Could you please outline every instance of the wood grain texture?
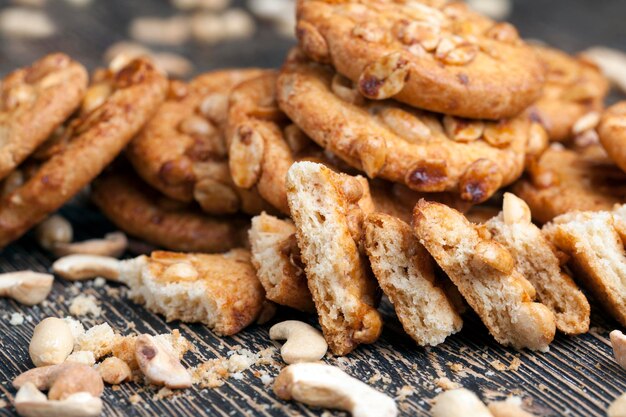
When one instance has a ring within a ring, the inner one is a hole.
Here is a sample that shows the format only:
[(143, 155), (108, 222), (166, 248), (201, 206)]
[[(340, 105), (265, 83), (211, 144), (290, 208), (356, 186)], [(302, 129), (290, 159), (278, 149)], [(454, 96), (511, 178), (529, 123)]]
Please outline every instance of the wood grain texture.
[[(346, 358), (326, 358), (327, 362), (340, 366), (350, 374), (393, 396), (406, 385), (415, 391), (399, 401), (402, 416), (429, 416), (430, 401), (441, 390), (436, 383), (437, 378), (445, 377), (476, 392), (485, 400), (499, 399), (511, 394), (521, 395), (536, 415), (604, 417), (609, 403), (626, 390), (625, 373), (613, 360), (607, 333), (618, 325), (606, 317), (592, 301), (592, 330), (588, 334), (572, 338), (558, 335), (548, 353), (517, 352), (497, 345), (474, 315), (466, 316), (464, 329), (436, 348), (419, 348), (403, 332), (388, 305), (384, 305), (386, 326), (380, 341), (370, 346), (362, 346)], [(123, 297), (124, 288), (113, 284), (97, 288), (90, 282), (79, 285), (57, 280), (47, 304), (26, 308), (6, 299), (0, 299), (0, 400), (11, 401), (15, 392), (10, 383), (14, 377), (32, 366), (28, 354), (28, 344), (34, 325), (46, 316), (66, 316), (72, 298), (79, 293), (94, 294), (104, 312), (100, 318), (80, 317), (85, 326), (106, 322), (122, 334), (138, 332), (163, 333), (177, 328), (197, 346), (197, 353), (186, 354), (185, 363), (189, 367), (208, 359), (227, 356), (228, 351), (238, 346), (257, 351), (274, 346), (267, 336), (270, 324), (250, 327), (235, 337), (218, 338), (202, 325), (168, 323)], [(46, 8), (61, 30), (53, 38), (36, 41), (9, 39), (0, 34), (0, 75), (50, 52), (58, 50), (68, 53), (91, 68), (101, 64), (101, 53), (112, 43), (127, 38), (126, 28), (133, 16), (166, 15), (173, 12), (166, 0), (96, 0), (86, 9), (75, 8), (60, 0), (51, 0)], [(220, 388), (185, 390), (175, 397), (152, 401), (156, 389), (131, 383), (122, 385), (116, 392), (107, 386), (104, 396), (105, 416), (320, 416), (323, 412), (299, 404), (280, 402), (258, 376), (260, 370), (276, 376), (280, 369), (265, 364), (243, 372), (243, 380), (230, 379)], [(606, 0), (591, 2), (584, 0), (519, 0), (512, 19), (524, 36), (543, 40), (572, 52), (597, 44), (626, 49), (623, 21), (626, 5), (623, 0)], [(275, 34), (266, 23), (261, 23), (254, 39), (234, 41), (212, 46), (191, 43), (175, 48), (155, 48), (180, 53), (193, 61), (197, 72), (233, 66), (278, 67), (293, 41)], [(38, 248), (30, 234), (0, 253), (0, 272), (27, 269), (47, 271), (53, 258)], [(100, 236), (113, 228), (94, 208), (80, 201), (63, 209), (63, 214), (74, 222), (77, 240)], [(495, 360), (508, 367), (517, 358), (521, 363), (517, 370), (500, 371), (494, 368)], [(22, 313), (27, 319), (22, 326), (9, 325), (11, 313)], [(315, 321), (298, 313), (283, 310), (275, 320), (287, 317)], [(9, 405), (0, 409), (0, 416), (14, 416), (13, 408)], [(143, 400), (133, 405), (128, 400), (136, 392)], [(463, 372), (452, 372), (452, 364), (462, 366)], [(110, 297), (111, 290), (120, 289), (120, 296)], [(9, 0), (0, 0), (0, 8), (9, 5)], [(280, 360), (276, 349), (274, 359)]]

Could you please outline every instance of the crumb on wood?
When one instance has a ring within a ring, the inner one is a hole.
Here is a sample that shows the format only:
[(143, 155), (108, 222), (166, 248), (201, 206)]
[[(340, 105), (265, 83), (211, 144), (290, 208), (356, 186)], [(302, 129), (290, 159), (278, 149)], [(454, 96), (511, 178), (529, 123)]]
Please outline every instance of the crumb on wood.
[(460, 385), (459, 384), (452, 381), (447, 377), (440, 377), (435, 380), (435, 384), (440, 388), (447, 391), (448, 390), (456, 389), (460, 387)]
[(89, 315), (90, 314), (95, 317), (99, 317), (103, 311), (98, 304), (95, 297), (91, 295), (80, 294), (72, 300), (69, 309), (70, 314), (77, 316)]
[(446, 364), (449, 368), (449, 369), (456, 373), (461, 372), (462, 372), (465, 370), (464, 366), (460, 363), (455, 363), (449, 362)]
[(500, 360), (496, 359), (492, 361), (491, 360), (490, 364), (493, 368), (499, 371), (506, 371), (507, 369), (506, 365), (503, 364)]
[(517, 371), (520, 367), (522, 364), (522, 362), (519, 357), (515, 357), (511, 362), (508, 367), (508, 370)]
[(414, 388), (408, 385), (404, 385), (397, 391), (396, 395), (396, 399), (399, 401), (403, 401), (408, 397), (414, 394), (415, 392)]
[(24, 315), (21, 314), (16, 312), (11, 314), (9, 323), (13, 326), (16, 326), (21, 325), (24, 323), (25, 319)]
[(136, 393), (135, 393), (128, 398), (128, 401), (133, 405), (138, 404), (142, 400), (140, 396)]
[(175, 395), (175, 391), (171, 390), (170, 388), (164, 387), (163, 386), (158, 392), (153, 395), (152, 399), (153, 401), (157, 401), (171, 397)]
[[(239, 349), (229, 351), (226, 358), (219, 358), (211, 359), (190, 370), (195, 384), (199, 385), (203, 388), (215, 388), (223, 385), (226, 379), (230, 377), (239, 380), (244, 378), (243, 372), (256, 365), (260, 365), (273, 364), (272, 356), (275, 348), (268, 348), (255, 353), (251, 352), (250, 350), (239, 347)], [(264, 384), (271, 382), (271, 377), (265, 373), (260, 375), (262, 380), (265, 380)]]

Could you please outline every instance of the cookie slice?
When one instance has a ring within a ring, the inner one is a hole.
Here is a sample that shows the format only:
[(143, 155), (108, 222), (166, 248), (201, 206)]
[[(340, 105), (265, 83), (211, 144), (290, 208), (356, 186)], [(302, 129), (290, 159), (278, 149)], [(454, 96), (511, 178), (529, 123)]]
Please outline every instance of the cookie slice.
[(99, 93), (99, 103), (70, 123), (62, 140), (56, 141), (49, 149), (49, 158), (36, 164), (26, 181), (6, 195), (0, 204), (0, 248), (21, 236), (31, 227), (59, 208), (89, 183), (116, 157), (153, 114), (164, 98), (168, 80), (147, 60), (139, 57), (116, 71), (110, 70), (100, 74), (110, 88)]
[(265, 290), (267, 299), (281, 305), (287, 306), (302, 311), (313, 312), (315, 309), (308, 286), (296, 239), (296, 227), (288, 220), (282, 220), (268, 214), (263, 213), (252, 218), (252, 226), (249, 231), (249, 238), (252, 256), (252, 262), (256, 269), (257, 275)]
[(626, 325), (626, 253), (624, 246), (626, 215), (626, 209), (621, 205), (616, 211), (572, 212), (556, 217), (542, 229), (547, 238), (558, 248), (570, 256), (570, 263), (576, 271), (575, 275), (613, 317), (623, 325)]
[(387, 0), (352, 0), (337, 2), (329, 2), (318, 0), (300, 0), (297, 5), (297, 23), (296, 32), (300, 47), (312, 59), (321, 63), (329, 63), (340, 73), (358, 84), (359, 91), (371, 100), (393, 98), (419, 108), (469, 118), (497, 119), (514, 116), (522, 111), (539, 97), (544, 79), (544, 70), (534, 51), (522, 41), (514, 27), (507, 23), (497, 23), (472, 11), (463, 2), (427, 1), (395, 2)]
[(122, 230), (131, 235), (163, 248), (178, 251), (205, 252), (223, 252), (243, 245), (246, 239), (246, 230), (250, 223), (241, 218), (223, 217), (211, 217), (203, 213), (196, 207), (167, 198), (145, 184), (133, 173), (128, 170), (104, 173), (92, 185), (91, 199), (107, 218)]
[(359, 220), (364, 214), (357, 204), (363, 193), (363, 186), (353, 177), (335, 173), (323, 165), (310, 162), (296, 162), (288, 171), (286, 185), (290, 211), (297, 230), (297, 238), (308, 281), (324, 335), (332, 351), (338, 355), (345, 355), (363, 343), (372, 343), (377, 340), (382, 329), (382, 320), (375, 306), (378, 300), (377, 285), (368, 274), (366, 261), (359, 252), (358, 245), (362, 232)]
[(579, 334), (586, 333), (589, 328), (590, 307), (586, 298), (569, 275), (562, 271), (559, 260), (556, 255), (552, 246), (542, 233), (540, 229), (531, 222), (531, 215), (529, 207), (521, 199), (510, 193), (504, 193), (503, 212), (485, 223), (485, 227), (489, 232), (493, 240), (499, 243), (509, 251), (515, 260), (515, 268), (535, 287), (538, 300), (552, 311), (555, 316), (557, 330), (567, 334)]
[(480, 229), (473, 225), (460, 213), (442, 204), (421, 200), (414, 209), (414, 230), (420, 241), (456, 286), (467, 302), (479, 316), (490, 332), (499, 343), (519, 349), (523, 348), (546, 351), (555, 334), (555, 318), (551, 311), (542, 304), (533, 302), (536, 289), (515, 268), (513, 256), (501, 245), (479, 233)]
[(626, 101), (622, 101), (610, 107), (603, 113), (597, 130), (602, 145), (610, 157), (622, 170), (626, 172)]
[(377, 177), (404, 184), (411, 189), (422, 192), (452, 192), (473, 203), (485, 201), (499, 188), (512, 182), (523, 172), (525, 151), (530, 120), (525, 115), (498, 122), (473, 121), (413, 109), (392, 101), (368, 101), (354, 91), (352, 83), (328, 68), (311, 62), (296, 50), (292, 53), (282, 69), (277, 83), (278, 101), (281, 108), (301, 129), (322, 147), (336, 155), (355, 168), (364, 171), (371, 178)]
[(432, 258), (414, 235), (409, 225), (394, 217), (380, 213), (368, 214), (364, 224), (365, 232), (365, 249), (371, 263), (372, 269), (383, 291), (389, 298), (406, 332), (421, 346), (434, 346), (443, 342), (446, 337), (459, 331), (462, 326), (462, 320), (443, 290), (437, 284), (434, 273)]
[(171, 81), (168, 97), (151, 119), (127, 148), (126, 154), (135, 169), (146, 182), (170, 198), (184, 202), (197, 201), (205, 212), (212, 214), (231, 214), (240, 211), (256, 214), (268, 207), (256, 193), (236, 187), (230, 175), (224, 133), (228, 110), (228, 97), (232, 88), (244, 80), (258, 76), (263, 71), (255, 69), (213, 71), (200, 75), (187, 84), (176, 81)]
[(6, 76), (0, 83), (0, 134), (2, 141), (0, 148), (0, 179), (4, 178), (21, 163), (59, 127), (79, 106), (87, 88), (88, 75), (84, 67), (64, 54), (57, 53), (45, 56), (28, 67), (19, 69)]
[(144, 305), (149, 310), (165, 316), (167, 321), (180, 320), (184, 322), (201, 322), (220, 335), (233, 335), (253, 322), (260, 313), (265, 298), (263, 289), (250, 262), (250, 254), (247, 250), (236, 249), (223, 254), (188, 254), (158, 251), (152, 253), (149, 257), (141, 256), (133, 260), (123, 262), (119, 280), (130, 287), (129, 297), (134, 301)]
[[(540, 97), (528, 110), (532, 117), (540, 122), (546, 130), (551, 141), (564, 141), (582, 132), (574, 128), (579, 120), (583, 120), (584, 117), (597, 119), (604, 106), (603, 102), (609, 90), (609, 83), (596, 66), (586, 60), (571, 56), (554, 48), (543, 46), (533, 45), (532, 48), (537, 54), (546, 69), (546, 80)], [(589, 127), (584, 126), (585, 130), (596, 127), (592, 123)]]
[(512, 189), (513, 193), (520, 197), (529, 205), (534, 219), (541, 223), (545, 223), (557, 216), (572, 211), (586, 211), (609, 210), (616, 204), (621, 203), (626, 196), (626, 189), (623, 184), (626, 183), (626, 176), (607, 156), (604, 150), (599, 145), (592, 145), (582, 149), (573, 150), (564, 148), (557, 144), (547, 149), (531, 166), (526, 177), (517, 182)]

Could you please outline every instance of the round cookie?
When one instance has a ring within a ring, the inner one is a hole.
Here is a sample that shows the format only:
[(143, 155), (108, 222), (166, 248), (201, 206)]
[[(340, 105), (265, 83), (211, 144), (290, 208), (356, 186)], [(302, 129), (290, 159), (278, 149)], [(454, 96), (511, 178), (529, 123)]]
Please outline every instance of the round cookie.
[(597, 131), (602, 145), (610, 157), (622, 170), (626, 172), (626, 101), (622, 101), (608, 108), (602, 115)]
[(532, 118), (539, 121), (544, 127), (548, 133), (549, 139), (553, 141), (564, 141), (579, 133), (577, 123), (580, 119), (582, 123), (581, 128), (585, 130), (595, 127), (594, 125), (586, 126), (582, 118), (586, 116), (597, 121), (596, 115), (603, 110), (603, 101), (609, 90), (609, 83), (596, 66), (582, 59), (570, 56), (563, 52), (553, 48), (533, 45), (533, 48), (546, 68), (546, 79), (541, 97), (528, 110)]
[(53, 131), (67, 119), (80, 104), (87, 87), (88, 76), (84, 67), (64, 54), (58, 53), (48, 55), (34, 63), (29, 67), (21, 68), (11, 73), (0, 81), (0, 179), (4, 178), (33, 152), (41, 144), (51, 135)]
[(419, 108), (467, 118), (496, 119), (515, 116), (539, 97), (543, 81), (543, 68), (532, 49), (521, 40), (515, 28), (507, 23), (497, 23), (472, 11), (464, 3), (439, 0), (415, 0), (407, 2), (398, 2), (390, 0), (353, 0), (334, 2), (319, 0), (302, 0), (298, 2), (296, 32), (301, 49), (316, 62), (332, 64), (337, 71), (356, 83), (362, 94), (371, 99), (393, 98)]
[[(31, 227), (59, 208), (93, 180), (122, 150), (131, 139), (153, 114), (165, 96), (167, 80), (150, 62), (144, 59), (135, 59), (117, 71), (107, 71), (106, 76), (110, 86), (110, 91), (99, 94), (100, 104), (71, 122), (68, 126), (64, 139), (60, 141), (48, 159), (37, 163), (23, 184), (18, 184), (0, 201), (0, 248), (19, 237)], [(104, 82), (100, 79), (99, 86)]]
[(135, 174), (127, 171), (105, 173), (93, 183), (91, 196), (92, 200), (109, 220), (125, 232), (155, 245), (175, 251), (208, 252), (223, 252), (243, 245), (246, 239), (246, 233), (249, 223), (243, 219), (227, 217), (221, 218), (210, 217), (203, 213), (196, 207), (164, 197), (137, 178)]
[(255, 189), (267, 201), (283, 213), (289, 214), (285, 184), (286, 175), (289, 168), (296, 160), (312, 160), (321, 162), (333, 169), (350, 170), (340, 159), (326, 153), (287, 118), (285, 114), (280, 110), (276, 101), (276, 82), (278, 74), (274, 71), (269, 71), (262, 75), (243, 82), (233, 89), (230, 99), (228, 123), (226, 131), (229, 145), (229, 167), (235, 185), (244, 189)]
[(228, 99), (231, 89), (244, 80), (261, 74), (262, 70), (250, 69), (246, 70), (227, 70), (207, 73), (199, 76), (186, 85), (177, 81), (171, 82), (169, 96), (136, 138), (129, 145), (126, 152), (128, 158), (139, 175), (152, 186), (171, 198), (184, 202), (197, 201), (206, 213), (217, 214), (230, 214), (241, 210), (251, 213), (258, 213), (265, 208), (261, 199), (253, 192), (240, 189), (233, 184), (228, 167), (227, 150), (223, 133), (227, 117)]
[(622, 203), (626, 197), (626, 175), (613, 164), (599, 145), (592, 145), (579, 150), (566, 149), (556, 143), (549, 148), (535, 161), (527, 172), (527, 176), (516, 183), (512, 189), (515, 194), (526, 202), (530, 208), (534, 219), (540, 223), (547, 223), (555, 217), (568, 212), (577, 211), (587, 211), (610, 210), (615, 204)]
[(282, 69), (277, 85), (279, 105), (294, 122), (317, 143), (354, 167), (367, 173), (370, 178), (379, 177), (395, 182), (403, 183), (415, 191), (430, 192), (452, 191), (459, 194), (463, 200), (479, 203), (486, 200), (499, 188), (512, 182), (520, 176), (523, 170), (525, 149), (529, 130), (529, 118), (523, 115), (498, 122), (472, 121), (413, 109), (393, 101), (367, 101), (353, 89), (349, 81), (328, 68), (306, 60), (296, 51)]

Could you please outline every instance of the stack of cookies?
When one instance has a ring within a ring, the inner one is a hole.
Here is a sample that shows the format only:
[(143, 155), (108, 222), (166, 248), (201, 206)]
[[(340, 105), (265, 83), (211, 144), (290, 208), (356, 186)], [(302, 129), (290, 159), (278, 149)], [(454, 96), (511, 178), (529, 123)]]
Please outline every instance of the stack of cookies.
[[(495, 22), (460, 3), (437, 0), (353, 0), (338, 2), (299, 0), (297, 14), (298, 47), (290, 51), (281, 70), (233, 69), (203, 74), (188, 82), (165, 79), (145, 58), (117, 57), (109, 70), (98, 71), (88, 89), (84, 68), (62, 55), (52, 55), (9, 76), (3, 81), (1, 111), (3, 199), (0, 205), (0, 244), (6, 245), (61, 206), (121, 155), (92, 185), (91, 199), (118, 228), (151, 244), (174, 251), (216, 253), (238, 248), (237, 262), (252, 265), (265, 294), (246, 305), (246, 322), (238, 322), (235, 332), (253, 322), (267, 301), (316, 315), (326, 340), (334, 354), (346, 355), (359, 345), (377, 341), (384, 323), (377, 308), (384, 292), (405, 330), (419, 345), (437, 345), (462, 328), (462, 315), (470, 306), (501, 345), (545, 351), (558, 331), (571, 335), (588, 332), (590, 304), (577, 284), (582, 284), (621, 324), (626, 325), (626, 210), (623, 205), (626, 180), (626, 103), (602, 109), (609, 83), (592, 63), (549, 47), (526, 44), (511, 24)], [(162, 315), (215, 324), (195, 302), (150, 301)], [(159, 259), (191, 259), (196, 264), (222, 258), (157, 252)], [(193, 274), (193, 280), (209, 280), (218, 293), (220, 274)], [(249, 287), (239, 289), (228, 281), (230, 304)], [(33, 114), (45, 115), (30, 130), (22, 128)], [(190, 278), (167, 276), (162, 285)], [(216, 304), (211, 316), (233, 306)]]

